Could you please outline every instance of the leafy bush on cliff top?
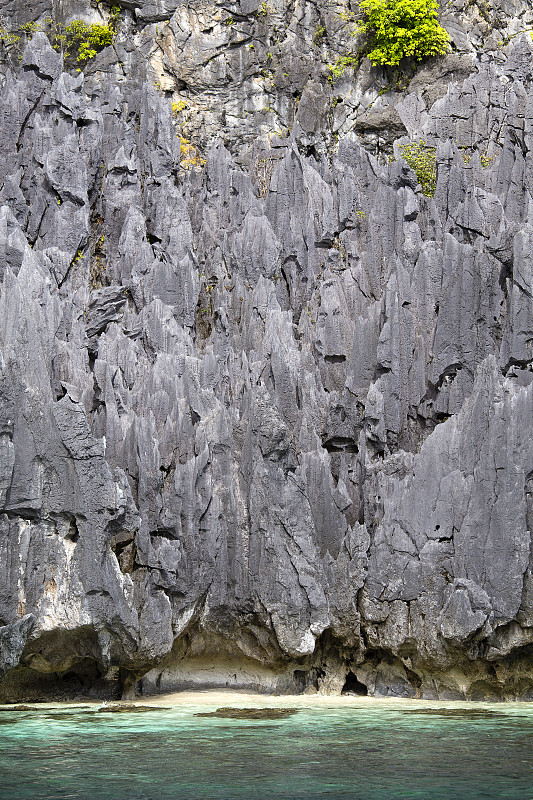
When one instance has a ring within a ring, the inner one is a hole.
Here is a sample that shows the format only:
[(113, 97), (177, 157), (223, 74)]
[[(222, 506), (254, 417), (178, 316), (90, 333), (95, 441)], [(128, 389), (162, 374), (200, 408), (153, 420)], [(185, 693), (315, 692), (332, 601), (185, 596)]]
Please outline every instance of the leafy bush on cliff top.
[(398, 65), (403, 58), (413, 58), (418, 61), (427, 57), (441, 55), (448, 51), (450, 38), (447, 32), (438, 22), (438, 4), (436, 0), (360, 0), (359, 9), (363, 16), (363, 20), (357, 27), (356, 33), (364, 33), (367, 37), (366, 54), (373, 64), (388, 65)]

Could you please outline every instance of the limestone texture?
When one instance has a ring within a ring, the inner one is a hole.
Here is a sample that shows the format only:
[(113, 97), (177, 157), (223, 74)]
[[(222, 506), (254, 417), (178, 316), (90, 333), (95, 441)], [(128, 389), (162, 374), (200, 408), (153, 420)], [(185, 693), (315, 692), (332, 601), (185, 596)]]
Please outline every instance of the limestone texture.
[[(50, 45), (50, 24), (107, 22), (111, 9), (85, 0), (0, 1), (0, 703), (87, 696), (123, 697), (188, 688), (229, 687), (274, 692), (346, 692), (448, 699), (533, 699), (533, 45), (529, 2), (495, 0), (488, 20), (485, 3), (451, 0), (440, 15), (452, 38), (451, 53), (398, 76), (362, 61), (333, 81), (329, 67), (353, 47), (342, 2), (127, 0), (120, 2), (120, 24), (113, 43), (83, 65)], [(421, 140), (436, 150), (436, 192), (426, 197), (400, 148)]]

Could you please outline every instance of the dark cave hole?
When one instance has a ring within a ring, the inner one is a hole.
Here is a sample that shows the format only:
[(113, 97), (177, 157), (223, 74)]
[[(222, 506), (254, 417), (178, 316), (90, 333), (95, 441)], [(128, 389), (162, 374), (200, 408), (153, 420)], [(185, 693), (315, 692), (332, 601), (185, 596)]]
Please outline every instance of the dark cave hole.
[(309, 158), (314, 158), (317, 162), (320, 160), (318, 154), (314, 145), (309, 145), (304, 148), (304, 154)]
[(360, 682), (354, 674), (350, 670), (346, 677), (345, 683), (341, 692), (342, 695), (349, 694), (360, 696), (368, 696), (368, 689), (366, 685)]
[(342, 354), (338, 354), (336, 355), (325, 355), (324, 358), (325, 362), (333, 364), (342, 363), (346, 361), (346, 356)]
[(69, 529), (65, 537), (67, 539), (74, 543), (77, 543), (80, 537), (79, 530), (77, 526), (76, 518), (73, 516), (69, 516)]
[(324, 441), (322, 446), (330, 453), (339, 452), (358, 453), (358, 446), (354, 439), (345, 437), (335, 436), (325, 441)]
[(70, 669), (64, 672), (51, 674), (48, 678), (48, 686), (43, 685), (43, 691), (49, 690), (49, 696), (67, 699), (88, 697), (112, 699), (119, 699), (122, 693), (122, 685), (118, 673), (115, 679), (110, 680), (106, 678), (101, 666), (89, 658), (84, 658)]
[(136, 562), (136, 548), (134, 536), (131, 532), (125, 531), (119, 531), (119, 533), (113, 537), (110, 544), (111, 550), (115, 553), (120, 569), (123, 573), (131, 573), (134, 571)]
[(410, 684), (418, 691), (422, 685), (422, 681), (419, 675), (406, 667), (405, 668), (406, 676)]
[(307, 688), (311, 687), (318, 691), (319, 687), (319, 681), (325, 674), (323, 669), (319, 668), (312, 668), (308, 670), (294, 670), (293, 674), (295, 686), (297, 693), (303, 693)]
[[(111, 670), (105, 669), (90, 657), (80, 658), (70, 669), (63, 671), (42, 673), (34, 670), (29, 667), (20, 667), (20, 686), (15, 690), (19, 699), (23, 702), (62, 701), (92, 699), (119, 699), (123, 693), (124, 677), (118, 668)], [(33, 652), (47, 652), (43, 642), (38, 649), (34, 642)], [(91, 644), (89, 643), (91, 642), (71, 642), (77, 650), (77, 645)], [(69, 647), (69, 642), (66, 638), (63, 642), (64, 647)]]
[(176, 528), (169, 528), (163, 527), (149, 532), (150, 537), (157, 539), (158, 538), (160, 539), (175, 540), (179, 538)]
[(64, 387), (62, 383), (58, 383), (57, 388), (55, 388), (55, 395), (56, 401), (58, 401), (62, 399), (67, 393), (67, 389)]

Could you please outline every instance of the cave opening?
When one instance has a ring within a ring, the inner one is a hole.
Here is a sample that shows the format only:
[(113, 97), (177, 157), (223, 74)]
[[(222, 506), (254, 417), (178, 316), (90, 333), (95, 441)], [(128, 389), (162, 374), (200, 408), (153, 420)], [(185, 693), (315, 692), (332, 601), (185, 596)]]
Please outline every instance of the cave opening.
[(320, 679), (324, 677), (325, 671), (319, 667), (306, 670), (294, 670), (293, 674), (296, 692), (300, 694), (304, 693), (306, 689), (310, 688), (310, 687), (318, 691)]
[(359, 696), (368, 696), (368, 690), (367, 686), (358, 680), (355, 674), (351, 671), (348, 671), (344, 685), (341, 691), (342, 696), (348, 694)]

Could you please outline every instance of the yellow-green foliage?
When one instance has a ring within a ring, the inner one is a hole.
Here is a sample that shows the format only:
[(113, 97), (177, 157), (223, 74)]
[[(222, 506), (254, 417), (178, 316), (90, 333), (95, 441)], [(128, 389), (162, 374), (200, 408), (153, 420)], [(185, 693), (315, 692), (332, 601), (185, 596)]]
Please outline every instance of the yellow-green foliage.
[(0, 27), (0, 40), (5, 46), (14, 45), (20, 42), (21, 37), (14, 34), (8, 30), (4, 27)]
[(400, 151), (403, 158), (416, 174), (419, 184), (421, 185), (423, 194), (429, 197), (434, 195), (436, 187), (436, 148), (426, 146), (425, 140), (420, 140), (419, 142), (406, 145), (400, 146)]
[(75, 51), (76, 55), (76, 62), (83, 63), (94, 57), (101, 50), (112, 43), (114, 35), (114, 30), (109, 26), (94, 24), (89, 25), (81, 20), (74, 20), (65, 28), (66, 42), (69, 51)]
[(200, 156), (198, 149), (186, 138), (180, 135), (180, 166), (182, 169), (189, 170), (196, 168), (200, 168), (204, 166), (207, 160)]
[[(470, 148), (459, 144), (456, 139), (456, 144), (458, 148), (462, 155), (463, 160), (465, 165), (469, 165), (471, 161), (474, 151)], [(491, 165), (494, 159), (493, 155), (489, 157), (487, 151), (479, 154), (480, 163), (483, 169), (484, 169)]]
[(56, 31), (54, 35), (56, 50), (61, 46), (67, 50), (66, 55), (74, 54), (77, 62), (82, 64), (95, 57), (97, 53), (107, 46), (111, 45), (118, 27), (120, 9), (115, 5), (111, 11), (111, 18), (108, 25), (103, 25), (95, 23), (89, 24), (79, 19), (74, 20), (62, 31)]
[(328, 65), (330, 72), (330, 80), (338, 78), (342, 76), (346, 70), (353, 67), (357, 67), (361, 58), (359, 54), (352, 55), (352, 53), (344, 56), (339, 57), (335, 63)]
[(37, 22), (33, 21), (29, 21), (21, 26), (21, 31), (23, 31), (26, 36), (30, 39), (33, 37), (34, 33), (43, 29), (41, 24)]
[(188, 106), (188, 102), (185, 100), (180, 100), (176, 102), (172, 102), (171, 106), (173, 115), (176, 116), (185, 110)]
[(436, 0), (360, 0), (359, 9), (363, 16), (363, 21), (357, 26), (356, 33), (364, 33), (368, 38), (365, 53), (374, 65), (398, 65), (403, 58), (410, 58), (420, 61), (425, 58), (444, 54), (449, 48), (450, 37), (446, 31), (438, 22), (438, 4)]
[(313, 39), (315, 44), (317, 44), (321, 43), (327, 32), (325, 26), (321, 25), (318, 25), (315, 31)]

